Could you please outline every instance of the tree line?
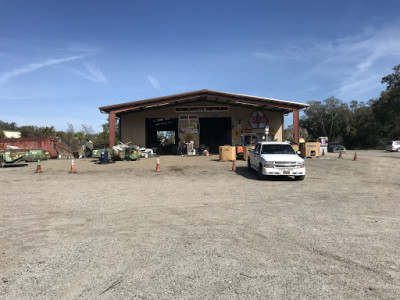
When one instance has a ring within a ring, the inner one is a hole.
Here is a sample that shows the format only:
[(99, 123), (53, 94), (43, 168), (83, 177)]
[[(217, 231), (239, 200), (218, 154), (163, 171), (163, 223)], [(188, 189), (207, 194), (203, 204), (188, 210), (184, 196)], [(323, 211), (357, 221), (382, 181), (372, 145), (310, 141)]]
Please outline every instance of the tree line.
[[(400, 140), (400, 64), (393, 68), (394, 72), (382, 78), (381, 83), (386, 85), (386, 90), (382, 91), (379, 98), (370, 100), (366, 103), (353, 100), (348, 104), (339, 99), (332, 97), (322, 101), (308, 101), (309, 106), (304, 113), (300, 120), (300, 136), (304, 138), (308, 141), (316, 141), (320, 137), (328, 137), (328, 141), (342, 142), (347, 147), (351, 149), (360, 148), (381, 149), (388, 140)], [(285, 138), (290, 140), (293, 139), (293, 127), (291, 126), (285, 131)]]

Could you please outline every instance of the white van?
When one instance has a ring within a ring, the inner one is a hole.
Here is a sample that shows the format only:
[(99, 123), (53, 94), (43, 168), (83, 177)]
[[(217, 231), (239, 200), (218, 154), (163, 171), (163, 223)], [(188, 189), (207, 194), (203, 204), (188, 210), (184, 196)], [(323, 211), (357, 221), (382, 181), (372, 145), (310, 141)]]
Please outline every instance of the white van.
[(395, 151), (400, 152), (400, 141), (390, 141), (386, 143), (386, 151)]

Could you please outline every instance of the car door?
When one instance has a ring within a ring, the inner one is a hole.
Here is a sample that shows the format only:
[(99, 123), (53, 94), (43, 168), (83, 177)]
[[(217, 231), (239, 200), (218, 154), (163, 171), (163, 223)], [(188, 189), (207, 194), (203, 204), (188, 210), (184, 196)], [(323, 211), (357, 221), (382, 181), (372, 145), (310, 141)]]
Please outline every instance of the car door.
[(260, 156), (261, 144), (259, 143), (258, 142), (254, 150), (254, 159), (252, 160), (252, 164), (253, 168), (257, 169), (258, 167), (258, 165), (260, 161)]

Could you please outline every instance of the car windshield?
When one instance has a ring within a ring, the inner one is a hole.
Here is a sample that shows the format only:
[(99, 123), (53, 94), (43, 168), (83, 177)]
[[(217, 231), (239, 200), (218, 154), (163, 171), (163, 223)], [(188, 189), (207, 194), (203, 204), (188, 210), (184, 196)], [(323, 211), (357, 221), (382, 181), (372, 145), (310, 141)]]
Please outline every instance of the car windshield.
[(261, 154), (295, 154), (295, 153), (293, 149), (290, 145), (263, 145), (262, 148)]

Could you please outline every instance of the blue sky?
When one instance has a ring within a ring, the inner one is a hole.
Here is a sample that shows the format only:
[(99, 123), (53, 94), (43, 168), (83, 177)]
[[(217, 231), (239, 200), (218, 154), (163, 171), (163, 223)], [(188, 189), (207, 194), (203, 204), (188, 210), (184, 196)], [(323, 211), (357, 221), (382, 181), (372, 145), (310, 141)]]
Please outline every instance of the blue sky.
[(89, 125), (98, 133), (107, 116), (100, 113), (97, 107), (202, 89), (207, 89), (279, 99), (304, 103), (311, 100), (323, 100), (331, 96), (347, 101), (356, 100), (365, 102), (372, 98), (377, 98), (385, 86), (381, 84), (381, 77), (391, 73), (394, 66), (400, 63), (400, 0), (365, 1), (316, 1), (262, 1), (258, 0), (240, 1), (232, 0), (170, 1), (127, 1), (0, 0), (0, 120), (20, 125), (55, 126), (57, 130), (66, 130), (70, 122), (78, 132), (82, 124)]

